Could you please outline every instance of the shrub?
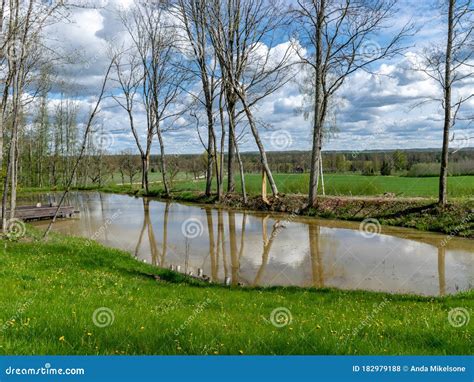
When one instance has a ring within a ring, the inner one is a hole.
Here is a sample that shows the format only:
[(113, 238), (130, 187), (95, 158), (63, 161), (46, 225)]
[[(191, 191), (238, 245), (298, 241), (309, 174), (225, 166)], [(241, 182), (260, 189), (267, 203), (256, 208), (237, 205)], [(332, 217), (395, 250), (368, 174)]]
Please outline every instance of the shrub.
[[(413, 165), (410, 169), (407, 174), (408, 177), (432, 177), (439, 176), (440, 168), (440, 163), (418, 163)], [(470, 160), (465, 160), (458, 162), (452, 162), (448, 164), (448, 175), (454, 176), (469, 175), (474, 175), (474, 161)]]
[(389, 161), (385, 161), (385, 159), (382, 163), (381, 169), (380, 171), (381, 175), (386, 176), (391, 175), (392, 167), (391, 163)]

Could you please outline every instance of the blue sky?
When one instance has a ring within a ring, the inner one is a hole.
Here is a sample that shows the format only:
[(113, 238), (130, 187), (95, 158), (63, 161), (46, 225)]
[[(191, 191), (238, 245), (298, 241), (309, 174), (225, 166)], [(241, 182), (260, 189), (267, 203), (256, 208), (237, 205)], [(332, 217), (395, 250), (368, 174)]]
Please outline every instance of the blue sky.
[[(421, 98), (439, 94), (440, 88), (421, 74), (412, 70), (413, 64), (420, 60), (420, 53), (431, 44), (442, 41), (444, 28), (443, 21), (435, 7), (437, 0), (423, 2), (404, 0), (398, 2), (400, 11), (393, 23), (394, 30), (411, 19), (419, 31), (405, 42), (409, 47), (404, 54), (391, 60), (377, 63), (371, 70), (375, 73), (358, 72), (348, 79), (335, 100), (331, 119), (336, 131), (325, 144), (325, 150), (353, 150), (407, 148), (429, 148), (441, 146), (442, 132), (441, 108), (439, 104), (428, 104), (421, 107), (415, 107)], [(102, 9), (77, 9), (72, 12), (69, 22), (65, 22), (49, 27), (47, 33), (48, 44), (67, 55), (74, 54), (74, 63), (61, 68), (58, 79), (74, 84), (74, 90), (80, 111), (80, 119), (84, 120), (97, 94), (108, 60), (106, 39), (112, 36), (122, 36), (123, 32), (115, 11), (118, 3), (130, 3), (125, 0), (101, 1), (108, 6)], [(300, 74), (282, 88), (261, 102), (255, 110), (256, 117), (266, 125), (260, 132), (267, 151), (292, 150), (310, 150), (311, 121), (306, 119), (298, 110), (304, 101), (300, 91), (300, 83), (305, 78)], [(135, 150), (134, 142), (127, 121), (127, 117), (111, 98), (106, 98), (98, 122), (102, 123), (105, 134), (109, 135), (109, 151), (117, 152), (127, 149)], [(168, 153), (203, 152), (195, 128), (187, 127), (183, 120), (165, 133), (165, 142)], [(455, 140), (452, 145), (474, 146), (474, 126), (459, 122), (455, 128)], [(245, 127), (242, 133), (241, 151), (257, 151), (250, 133)], [(474, 79), (466, 82), (460, 91), (465, 94), (474, 92)], [(140, 134), (144, 134), (145, 115), (141, 113), (137, 117)], [(474, 100), (466, 105), (466, 110), (474, 111)], [(380, 35), (374, 41), (381, 44), (387, 36)], [(156, 141), (151, 152), (158, 153), (158, 145)], [(58, 100), (52, 99), (51, 108)]]

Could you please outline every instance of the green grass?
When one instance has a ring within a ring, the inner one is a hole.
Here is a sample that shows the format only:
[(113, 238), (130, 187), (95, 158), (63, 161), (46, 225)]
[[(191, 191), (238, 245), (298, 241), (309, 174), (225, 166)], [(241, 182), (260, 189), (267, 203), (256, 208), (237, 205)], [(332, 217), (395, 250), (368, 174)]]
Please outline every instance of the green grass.
[[(396, 176), (369, 176), (346, 174), (328, 174), (324, 176), (326, 194), (338, 196), (368, 196), (381, 195), (385, 193), (391, 193), (401, 197), (438, 197), (438, 177), (415, 178)], [(308, 192), (309, 174), (275, 174), (274, 178), (280, 192), (286, 194), (304, 194)], [(449, 197), (459, 198), (474, 197), (474, 176), (454, 176), (448, 178), (448, 191)], [(181, 179), (174, 182), (173, 191), (179, 192), (186, 191), (205, 191), (205, 180), (194, 181)], [(250, 195), (256, 195), (260, 193), (261, 181), (261, 174), (246, 174), (246, 188)], [(161, 183), (150, 184), (150, 190), (157, 192), (162, 191)], [(240, 191), (240, 177), (236, 177), (237, 192)], [(135, 188), (140, 187), (135, 184)]]
[[(0, 241), (4, 250), (0, 258), (0, 315), (1, 329), (0, 354), (471, 354), (474, 319), (466, 326), (455, 328), (448, 323), (448, 311), (461, 306), (472, 313), (474, 292), (441, 298), (402, 296), (356, 291), (301, 289), (296, 288), (242, 289), (208, 285), (135, 261), (128, 254), (93, 243), (86, 246), (87, 240), (53, 235), (49, 241), (41, 243), (30, 237), (21, 242)], [(92, 318), (95, 310), (102, 306), (111, 309), (115, 318), (112, 325), (102, 328), (95, 326)], [(271, 311), (282, 307), (289, 309), (292, 317), (291, 324), (279, 328), (270, 323)], [(150, 274), (161, 275), (158, 282)]]
[[(401, 197), (419, 197), (436, 198), (438, 194), (438, 177), (424, 177), (416, 178), (397, 176), (370, 176), (347, 174), (328, 174), (324, 176), (326, 194), (336, 196), (373, 196), (391, 193)], [(309, 174), (273, 174), (280, 193), (287, 194), (308, 194)], [(472, 198), (474, 194), (474, 176), (453, 176), (448, 178), (448, 197), (453, 198)], [(172, 187), (172, 192), (203, 192), (205, 188), (205, 183), (204, 179), (196, 180), (185, 179), (184, 174), (179, 174)], [(246, 174), (246, 190), (251, 195), (260, 195), (261, 174)], [(163, 191), (160, 173), (150, 173), (150, 192), (157, 194)], [(128, 184), (119, 185), (120, 179), (115, 177), (114, 182), (110, 182), (101, 188), (106, 190), (123, 192), (132, 188)], [(25, 193), (37, 191), (51, 191), (49, 189), (21, 188), (20, 192)], [(236, 177), (236, 191), (241, 192), (240, 177)], [(134, 184), (132, 189), (136, 190), (140, 188), (140, 184)], [(98, 189), (92, 185), (81, 189)]]

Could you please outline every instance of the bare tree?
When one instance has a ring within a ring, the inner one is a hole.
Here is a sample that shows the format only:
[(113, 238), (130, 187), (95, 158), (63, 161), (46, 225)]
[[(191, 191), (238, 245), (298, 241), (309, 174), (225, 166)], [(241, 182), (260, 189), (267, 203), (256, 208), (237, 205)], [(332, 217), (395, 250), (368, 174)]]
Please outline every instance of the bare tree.
[[(212, 181), (214, 169), (216, 175), (218, 188), (217, 193), (220, 198), (221, 193), (220, 189), (221, 183), (219, 177), (219, 168), (217, 158), (217, 148), (216, 135), (214, 125), (214, 102), (216, 98), (219, 81), (216, 71), (217, 61), (209, 39), (209, 34), (207, 33), (206, 22), (207, 17), (205, 0), (178, 0), (176, 14), (185, 33), (186, 38), (183, 44), (188, 56), (192, 57), (192, 60), (195, 64), (191, 66), (190, 70), (192, 74), (199, 78), (202, 86), (203, 101), (199, 96), (194, 98), (204, 107), (207, 120), (207, 144), (206, 148), (207, 156), (206, 184), (205, 195), (210, 196), (212, 189)], [(186, 49), (188, 44), (190, 48)]]
[(297, 5), (293, 10), (295, 24), (297, 28), (295, 34), (301, 45), (297, 52), (303, 63), (311, 67), (314, 74), (314, 91), (312, 149), (308, 203), (312, 207), (316, 202), (321, 162), (322, 135), (327, 121), (328, 107), (332, 98), (349, 76), (360, 69), (369, 70), (372, 63), (392, 57), (402, 52), (401, 44), (404, 38), (412, 32), (412, 26), (407, 24), (382, 43), (376, 42), (377, 34), (382, 30), (389, 27), (389, 22), (396, 13), (396, 0), (298, 0)]
[(121, 14), (121, 20), (132, 41), (131, 54), (137, 54), (139, 58), (143, 75), (139, 88), (141, 91), (142, 101), (146, 111), (147, 125), (147, 142), (145, 152), (145, 159), (144, 184), (146, 192), (148, 192), (148, 173), (150, 152), (153, 136), (157, 136), (160, 148), (160, 162), (162, 178), (165, 194), (170, 195), (170, 189), (166, 164), (165, 146), (163, 137), (164, 123), (169, 119), (174, 120), (183, 113), (177, 108), (172, 109), (182, 91), (182, 87), (185, 77), (176, 62), (178, 58), (176, 54), (176, 29), (170, 19), (167, 1), (145, 4), (140, 1), (136, 0), (127, 12)]
[[(236, 127), (239, 116), (244, 115), (249, 126), (259, 151), (263, 174), (262, 191), (267, 177), (274, 196), (278, 196), (278, 190), (268, 163), (266, 152), (259, 133), (258, 122), (254, 114), (254, 109), (257, 103), (284, 85), (290, 78), (290, 43), (282, 54), (276, 55), (272, 49), (275, 47), (276, 36), (285, 21), (285, 6), (283, 2), (258, 0), (254, 1), (239, 0), (224, 2), (214, 0), (208, 2), (208, 28), (214, 50), (219, 62), (221, 73), (229, 123), (228, 172), (228, 191), (233, 191), (233, 163), (236, 144)], [(242, 110), (237, 109), (240, 103)]]
[(153, 138), (153, 127), (149, 124), (147, 124), (145, 148), (143, 147), (136, 127), (135, 118), (135, 106), (141, 86), (142, 86), (144, 77), (143, 68), (139, 59), (135, 54), (133, 50), (122, 52), (116, 52), (116, 59), (114, 64), (115, 68), (116, 80), (122, 93), (121, 95), (112, 95), (116, 102), (126, 111), (129, 121), (129, 125), (141, 158), (141, 168), (142, 172), (141, 183), (141, 187), (148, 192), (148, 175), (150, 160), (150, 155)]
[[(25, 1), (11, 0), (7, 2), (3, 0), (0, 8), (1, 18), (0, 29), (3, 37), (0, 41), (1, 53), (0, 57), (1, 71), (5, 77), (2, 81), (2, 96), (0, 108), (0, 147), (2, 160), (5, 150), (7, 159), (6, 170), (6, 175), (4, 179), (2, 203), (2, 228), (6, 230), (6, 211), (8, 199), (10, 193), (10, 218), (14, 217), (16, 205), (16, 196), (17, 186), (19, 149), (18, 142), (20, 126), (23, 122), (23, 107), (36, 96), (36, 91), (25, 97), (25, 90), (32, 81), (33, 71), (41, 66), (44, 56), (40, 47), (41, 32), (52, 16), (61, 4), (52, 5), (45, 7), (32, 0)], [(8, 135), (8, 146), (6, 151), (2, 141), (5, 135), (4, 128), (8, 120), (10, 131)]]
[(140, 164), (138, 161), (138, 157), (133, 155), (130, 150), (125, 150), (120, 153), (119, 160), (118, 168), (121, 174), (122, 184), (125, 184), (125, 175), (127, 175), (130, 184), (130, 188), (134, 187), (133, 186), (133, 181), (136, 174), (140, 172)]
[(59, 211), (73, 183), (76, 173), (85, 153), (95, 118), (100, 111), (100, 105), (105, 94), (107, 82), (115, 59), (115, 56), (111, 61), (106, 71), (100, 90), (97, 100), (88, 118), (84, 131), (81, 147), (68, 180), (67, 181), (64, 192), (61, 196), (53, 217), (43, 235), (43, 239), (46, 238), (56, 220)]
[(474, 120), (473, 116), (466, 115), (465, 110), (466, 103), (474, 97), (474, 92), (465, 94), (457, 90), (474, 77), (474, 2), (470, 0), (443, 0), (439, 9), (446, 18), (446, 25), (445, 46), (434, 46), (424, 52), (424, 62), (416, 68), (438, 84), (442, 90), (442, 97), (430, 97), (424, 100), (420, 104), (433, 101), (439, 102), (444, 112), (443, 137), (439, 186), (439, 205), (447, 205), (447, 182), (448, 170), (449, 142), (456, 139), (454, 134), (450, 139), (450, 132), (458, 121)]

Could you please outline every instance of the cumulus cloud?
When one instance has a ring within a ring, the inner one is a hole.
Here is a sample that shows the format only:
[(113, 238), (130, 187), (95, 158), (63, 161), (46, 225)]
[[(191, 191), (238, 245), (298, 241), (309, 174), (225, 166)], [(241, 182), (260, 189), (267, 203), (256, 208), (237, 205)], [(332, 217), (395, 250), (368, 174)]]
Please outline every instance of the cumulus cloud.
[[(436, 17), (436, 11), (425, 4), (416, 5), (408, 0), (403, 0), (403, 13), (397, 21), (401, 25), (411, 18), (419, 25), (424, 25), (413, 38), (410, 50), (394, 61), (382, 62), (370, 72), (358, 72), (350, 77), (342, 87), (334, 104), (334, 122), (337, 132), (326, 143), (325, 150), (337, 150), (440, 147), (442, 138), (441, 108), (438, 103), (428, 103), (421, 106), (416, 105), (424, 97), (439, 97), (440, 89), (435, 83), (413, 67), (420, 59), (420, 52), (432, 41), (436, 42), (442, 37), (443, 29), (442, 20)], [(47, 44), (69, 58), (69, 63), (60, 67), (52, 97), (54, 101), (61, 89), (60, 83), (73, 84), (70, 92), (78, 102), (81, 116), (85, 116), (93, 104), (109, 59), (108, 47), (111, 40), (119, 44), (126, 42), (127, 37), (118, 17), (119, 10), (130, 6), (131, 0), (107, 1), (107, 6), (95, 9), (72, 9), (69, 20), (50, 26), (46, 31)], [(267, 150), (310, 150), (311, 122), (300, 111), (303, 105), (304, 98), (300, 91), (302, 81), (308, 81), (302, 70), (298, 70), (288, 83), (255, 106), (255, 113), (262, 129), (262, 138)], [(125, 112), (109, 97), (104, 101), (100, 118), (105, 128), (116, 135), (114, 150), (134, 149), (135, 145), (127, 123), (128, 119)], [(198, 153), (204, 151), (195, 130), (186, 118), (181, 118), (163, 135), (169, 153), (193, 152)], [(283, 132), (291, 137), (289, 144), (282, 148), (272, 144), (276, 132)], [(283, 41), (273, 49), (273, 57), (280, 58), (295, 41)], [(474, 80), (466, 82), (455, 90), (455, 96), (471, 94), (474, 88)], [(474, 136), (473, 127), (461, 122), (456, 125), (456, 129), (465, 135)], [(255, 151), (256, 147), (248, 133), (240, 151)], [(145, 137), (145, 114), (137, 116), (137, 125), (140, 136)], [(263, 55), (268, 54), (268, 48), (262, 43), (254, 51)], [(474, 110), (474, 98), (465, 106)], [(200, 88), (198, 81), (190, 87)], [(155, 143), (153, 152), (157, 152), (159, 146)], [(111, 83), (110, 92), (117, 94)]]

